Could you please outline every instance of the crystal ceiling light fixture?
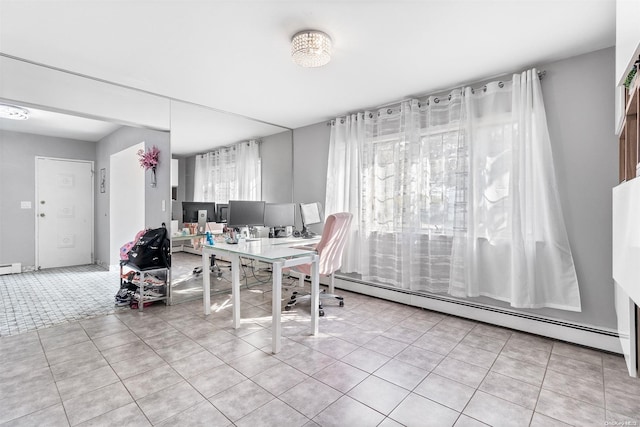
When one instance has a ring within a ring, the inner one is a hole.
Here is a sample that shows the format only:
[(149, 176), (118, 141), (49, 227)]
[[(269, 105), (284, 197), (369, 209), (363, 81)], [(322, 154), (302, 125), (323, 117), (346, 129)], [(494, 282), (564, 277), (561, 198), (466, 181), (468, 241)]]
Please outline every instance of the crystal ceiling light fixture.
[(330, 37), (326, 33), (315, 30), (306, 30), (298, 32), (294, 35), (291, 41), (291, 53), (293, 62), (302, 67), (319, 67), (325, 65), (330, 61), (331, 57), (332, 42)]
[(0, 118), (10, 119), (17, 120), (27, 120), (29, 117), (29, 110), (18, 106), (8, 104), (4, 104), (0, 103)]

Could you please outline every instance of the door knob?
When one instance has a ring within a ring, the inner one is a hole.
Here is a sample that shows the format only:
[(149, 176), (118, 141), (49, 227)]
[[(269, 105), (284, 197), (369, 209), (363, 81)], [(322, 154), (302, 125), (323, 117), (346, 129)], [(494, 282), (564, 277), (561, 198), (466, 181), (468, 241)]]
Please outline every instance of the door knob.
[(42, 213), (41, 212), (40, 217), (45, 217), (45, 215), (46, 214)]

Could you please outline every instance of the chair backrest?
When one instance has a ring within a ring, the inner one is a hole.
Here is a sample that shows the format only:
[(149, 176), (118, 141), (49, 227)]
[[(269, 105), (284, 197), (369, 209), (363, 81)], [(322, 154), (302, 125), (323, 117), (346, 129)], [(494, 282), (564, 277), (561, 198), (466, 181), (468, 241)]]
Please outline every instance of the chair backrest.
[(351, 213), (343, 212), (341, 213), (335, 213), (327, 216), (324, 226), (321, 239), (316, 248), (319, 255), (319, 274), (324, 275), (331, 275), (341, 267), (343, 251), (347, 240), (353, 215)]

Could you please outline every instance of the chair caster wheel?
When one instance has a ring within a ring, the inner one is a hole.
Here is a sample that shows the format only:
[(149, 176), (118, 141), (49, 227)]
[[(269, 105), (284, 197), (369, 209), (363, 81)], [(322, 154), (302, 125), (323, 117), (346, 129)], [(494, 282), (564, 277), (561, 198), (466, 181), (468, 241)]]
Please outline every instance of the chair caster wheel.
[(344, 301), (340, 301), (339, 304), (340, 307), (344, 307)]
[(296, 295), (299, 293), (297, 291), (293, 291), (292, 294), (292, 295)]
[(285, 307), (285, 311), (290, 311), (292, 307), (290, 305), (286, 305)]
[(324, 317), (325, 313), (324, 310), (319, 310), (319, 315), (320, 317)]

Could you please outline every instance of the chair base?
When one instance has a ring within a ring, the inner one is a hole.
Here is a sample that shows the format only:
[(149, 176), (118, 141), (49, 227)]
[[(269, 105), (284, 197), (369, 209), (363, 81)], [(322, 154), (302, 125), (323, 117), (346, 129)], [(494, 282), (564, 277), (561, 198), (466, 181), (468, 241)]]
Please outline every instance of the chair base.
[[(290, 311), (297, 303), (302, 302), (306, 302), (311, 300), (311, 295), (309, 294), (300, 295), (297, 291), (294, 291), (289, 301), (285, 307), (285, 311)], [(319, 294), (320, 299), (319, 310), (319, 316), (324, 316), (324, 312), (322, 304), (322, 299), (335, 299), (339, 301), (339, 306), (344, 308), (344, 297), (334, 294), (330, 294), (323, 291)]]
[[(215, 261), (215, 256), (211, 256), (210, 269), (211, 273), (216, 273), (219, 280), (222, 276), (222, 271)], [(203, 271), (202, 267), (197, 267), (193, 268), (192, 274), (196, 276), (200, 275)]]

